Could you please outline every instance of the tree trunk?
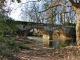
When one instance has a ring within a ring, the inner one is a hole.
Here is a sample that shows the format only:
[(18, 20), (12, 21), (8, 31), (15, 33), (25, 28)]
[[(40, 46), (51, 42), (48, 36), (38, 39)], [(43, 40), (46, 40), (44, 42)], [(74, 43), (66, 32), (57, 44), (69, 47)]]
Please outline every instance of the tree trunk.
[(80, 8), (78, 8), (77, 10), (76, 8), (77, 16), (76, 27), (76, 39), (77, 45), (80, 45)]
[(74, 0), (69, 0), (71, 3), (73, 7), (76, 11), (77, 15), (76, 28), (76, 39), (77, 45), (80, 45), (80, 1), (78, 2), (74, 2)]

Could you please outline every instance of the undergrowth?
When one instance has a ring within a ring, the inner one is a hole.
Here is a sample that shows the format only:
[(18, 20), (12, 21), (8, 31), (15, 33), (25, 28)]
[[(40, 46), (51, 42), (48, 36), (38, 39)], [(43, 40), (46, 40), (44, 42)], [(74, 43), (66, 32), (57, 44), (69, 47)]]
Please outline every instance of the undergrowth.
[[(5, 14), (0, 14), (0, 57), (5, 57), (3, 56), (9, 57), (13, 56), (13, 54), (21, 49), (29, 49), (29, 48), (21, 44), (18, 44), (17, 41), (16, 43), (14, 38), (10, 38), (9, 36), (7, 37), (4, 36), (7, 35), (11, 35), (16, 34), (17, 28), (18, 30), (17, 25), (18, 23), (15, 22), (14, 19), (13, 19), (9, 17), (4, 15)], [(6, 18), (8, 19), (5, 19)]]
[(55, 47), (57, 49), (62, 48), (68, 46), (65, 44), (60, 44)]
[(10, 38), (1, 37), (0, 40), (0, 57), (5, 57), (3, 56), (8, 57), (12, 57), (14, 53), (15, 53), (22, 49), (31, 49), (26, 46), (19, 43), (15, 42), (15, 40)]

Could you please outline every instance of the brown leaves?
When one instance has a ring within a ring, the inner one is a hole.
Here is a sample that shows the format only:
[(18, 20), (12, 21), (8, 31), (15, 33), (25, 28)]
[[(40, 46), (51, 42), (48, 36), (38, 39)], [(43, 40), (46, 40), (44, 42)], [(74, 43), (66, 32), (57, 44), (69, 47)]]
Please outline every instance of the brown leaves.
[[(22, 60), (21, 56), (22, 56), (24, 60), (26, 59), (27, 59), (36, 60), (34, 59), (38, 60), (36, 59), (41, 60), (79, 60), (80, 56), (79, 58), (80, 54), (80, 49), (79, 51), (80, 47), (79, 49), (78, 46), (73, 47), (67, 46), (69, 47), (58, 49), (48, 49), (42, 48), (38, 50), (27, 50), (29, 51), (25, 50), (24, 51), (21, 55), (21, 52), (18, 53), (17, 57), (21, 58)], [(36, 48), (37, 48), (37, 47), (36, 46)], [(18, 55), (19, 55), (19, 56), (18, 57)], [(25, 59), (24, 59), (24, 58), (25, 58)]]

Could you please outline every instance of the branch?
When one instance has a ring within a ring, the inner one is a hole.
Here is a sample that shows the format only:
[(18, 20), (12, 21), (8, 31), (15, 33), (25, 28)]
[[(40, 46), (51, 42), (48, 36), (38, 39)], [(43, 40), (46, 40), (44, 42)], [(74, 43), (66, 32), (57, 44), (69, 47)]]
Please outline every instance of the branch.
[(75, 3), (74, 0), (69, 0), (71, 3), (74, 9), (76, 10), (76, 8), (80, 8), (80, 1)]
[(70, 1), (72, 5), (76, 7), (77, 4), (73, 1), (75, 0), (68, 0)]
[(70, 7), (72, 6), (68, 6), (65, 4), (57, 4), (55, 5), (49, 6), (48, 8), (44, 10), (39, 12), (40, 13), (44, 12), (54, 7), (60, 6), (64, 6), (67, 7), (65, 6)]
[(54, 0), (54, 1), (50, 3), (48, 7), (55, 6), (59, 1), (58, 0)]

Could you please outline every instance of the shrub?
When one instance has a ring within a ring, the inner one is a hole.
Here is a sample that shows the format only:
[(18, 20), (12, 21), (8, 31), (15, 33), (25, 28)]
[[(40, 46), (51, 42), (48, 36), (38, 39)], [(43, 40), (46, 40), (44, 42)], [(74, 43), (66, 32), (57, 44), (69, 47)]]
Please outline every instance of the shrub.
[(8, 19), (7, 20), (3, 19), (7, 17), (1, 14), (0, 15), (0, 56), (4, 56), (8, 57), (13, 56), (13, 53), (19, 51), (19, 49), (25, 49), (23, 48), (28, 49), (30, 48), (27, 47), (22, 45), (15, 42), (13, 38), (7, 37), (5, 37), (5, 34), (8, 34), (6, 33), (11, 34), (17, 30), (16, 24), (17, 24), (14, 20), (8, 17), (7, 16)]
[(55, 48), (60, 49), (58, 48), (66, 47), (66, 44), (60, 44), (55, 47)]

